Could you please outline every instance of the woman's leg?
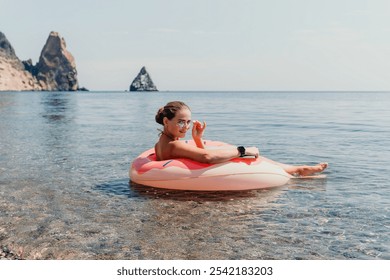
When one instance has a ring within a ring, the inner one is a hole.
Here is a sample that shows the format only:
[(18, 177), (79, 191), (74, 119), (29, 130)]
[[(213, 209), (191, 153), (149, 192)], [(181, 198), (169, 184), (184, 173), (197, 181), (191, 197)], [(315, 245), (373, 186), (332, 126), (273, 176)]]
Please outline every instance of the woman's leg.
[(308, 176), (317, 173), (321, 172), (327, 168), (328, 164), (326, 163), (320, 163), (316, 165), (313, 166), (303, 165), (298, 166), (285, 164), (278, 162), (272, 160), (264, 157), (260, 157), (264, 160), (271, 163), (279, 166), (285, 170), (288, 173), (292, 175)]

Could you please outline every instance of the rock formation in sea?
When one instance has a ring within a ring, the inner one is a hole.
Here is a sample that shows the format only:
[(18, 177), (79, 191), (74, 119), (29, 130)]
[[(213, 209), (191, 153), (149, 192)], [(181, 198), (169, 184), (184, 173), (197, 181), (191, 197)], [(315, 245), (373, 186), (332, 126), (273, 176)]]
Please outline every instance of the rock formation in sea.
[(71, 53), (67, 50), (65, 40), (59, 36), (58, 32), (51, 32), (41, 53), (38, 63), (35, 66), (30, 59), (26, 61), (20, 61), (11, 45), (6, 38), (4, 34), (0, 32), (0, 90), (23, 91), (36, 90), (59, 91), (75, 91), (79, 89), (77, 75), (75, 60)]
[(47, 90), (54, 91), (76, 91), (78, 88), (77, 72), (76, 67), (75, 60), (71, 53), (66, 48), (65, 40), (59, 36), (58, 32), (51, 32), (42, 51), (38, 62), (33, 71), (36, 71), (36, 76), (38, 80), (43, 82), (47, 86)]
[(140, 71), (139, 73), (133, 81), (130, 86), (130, 91), (158, 91), (151, 78), (144, 65)]

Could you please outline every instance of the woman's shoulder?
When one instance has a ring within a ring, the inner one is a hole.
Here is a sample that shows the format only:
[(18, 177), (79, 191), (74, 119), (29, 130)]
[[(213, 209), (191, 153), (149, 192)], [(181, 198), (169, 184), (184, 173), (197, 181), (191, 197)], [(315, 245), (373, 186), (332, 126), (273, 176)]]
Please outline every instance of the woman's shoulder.
[(184, 149), (190, 148), (195, 146), (188, 144), (188, 142), (183, 140), (173, 140), (175, 141), (171, 141), (166, 145), (170, 148), (173, 149), (177, 148)]

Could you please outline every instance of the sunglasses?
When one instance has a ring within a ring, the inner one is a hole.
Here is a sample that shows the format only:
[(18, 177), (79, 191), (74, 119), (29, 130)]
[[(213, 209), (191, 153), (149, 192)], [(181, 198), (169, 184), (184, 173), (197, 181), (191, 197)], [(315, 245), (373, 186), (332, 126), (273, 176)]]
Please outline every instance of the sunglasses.
[(187, 120), (179, 120), (176, 124), (181, 130), (190, 126), (191, 124), (191, 120), (185, 121)]

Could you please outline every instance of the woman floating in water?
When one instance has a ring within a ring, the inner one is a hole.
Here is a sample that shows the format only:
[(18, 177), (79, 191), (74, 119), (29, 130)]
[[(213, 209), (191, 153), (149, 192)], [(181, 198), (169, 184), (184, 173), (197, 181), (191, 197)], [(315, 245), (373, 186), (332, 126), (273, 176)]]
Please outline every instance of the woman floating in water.
[[(197, 120), (191, 122), (191, 110), (186, 104), (180, 101), (175, 101), (167, 103), (164, 107), (159, 109), (155, 117), (156, 122), (164, 126), (159, 139), (155, 146), (155, 152), (158, 161), (179, 158), (185, 158), (204, 163), (222, 163), (238, 157), (249, 156), (260, 157), (258, 148), (254, 147), (246, 147), (240, 146), (236, 148), (230, 148), (214, 150), (205, 149), (202, 138), (204, 130), (206, 129), (206, 122), (201, 123)], [(301, 165), (297, 166), (280, 163), (261, 156), (261, 159), (281, 167), (289, 174), (297, 176), (309, 176), (321, 172), (327, 168), (328, 163), (320, 163), (313, 166)], [(193, 122), (192, 131), (192, 136), (196, 146), (189, 145), (184, 142), (178, 140), (184, 137), (191, 126)]]

